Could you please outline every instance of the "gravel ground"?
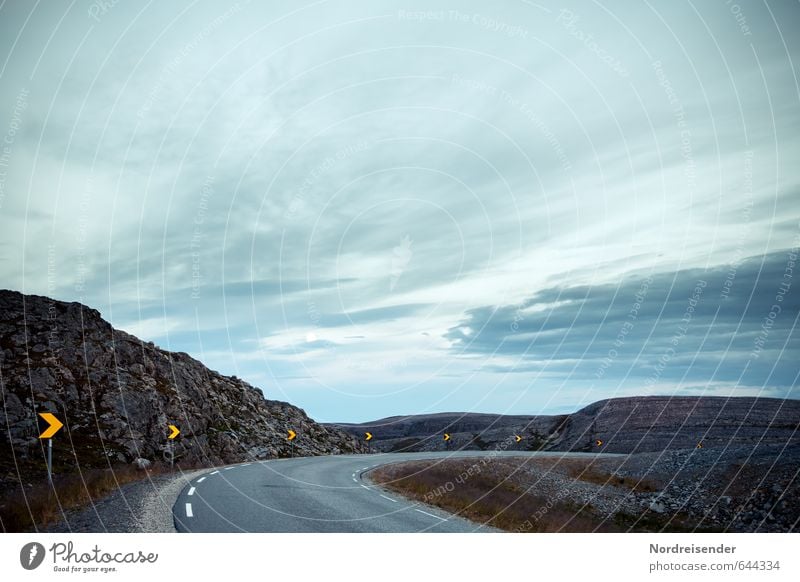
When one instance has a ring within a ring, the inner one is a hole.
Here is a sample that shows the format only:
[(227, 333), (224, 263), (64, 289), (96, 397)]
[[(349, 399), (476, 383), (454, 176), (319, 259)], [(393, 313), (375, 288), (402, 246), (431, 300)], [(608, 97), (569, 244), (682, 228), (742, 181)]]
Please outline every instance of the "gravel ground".
[(81, 509), (67, 511), (62, 521), (43, 530), (50, 533), (100, 532), (117, 533), (170, 533), (175, 532), (172, 514), (172, 508), (180, 492), (189, 481), (208, 470), (204, 469), (175, 475), (159, 475), (146, 480), (125, 485), (115, 492), (95, 502), (91, 506)]
[[(780, 445), (763, 445), (754, 447), (709, 448), (665, 451), (658, 453), (631, 454), (621, 459), (603, 459), (593, 463), (593, 472), (608, 475), (608, 483), (585, 482), (559, 471), (543, 471), (534, 466), (526, 469), (517, 482), (549, 496), (568, 497), (607, 521), (618, 520), (622, 513), (632, 527), (642, 526), (668, 530), (697, 530), (751, 532), (791, 532), (800, 529), (800, 446), (784, 447)], [(647, 485), (634, 491), (630, 486), (637, 483)], [(620, 478), (625, 480), (625, 486), (619, 483)]]
[(741, 446), (737, 447), (681, 450), (632, 455), (617, 469), (617, 473), (630, 476), (643, 476), (657, 481), (661, 486), (661, 491), (643, 497), (641, 503), (648, 510), (671, 519), (685, 519), (699, 527), (727, 531), (750, 532), (784, 532), (797, 531), (800, 527), (800, 446), (761, 445), (754, 447)]
[[(400, 463), (386, 470), (381, 482), (398, 492), (452, 511), (464, 512), (481, 522), (499, 515), (507, 516), (503, 527), (511, 531), (683, 531), (800, 532), (800, 446), (760, 445), (677, 450), (584, 460), (572, 458), (496, 458), (488, 463), (463, 459), (436, 463), (420, 462)], [(489, 493), (499, 489), (515, 492), (512, 497), (501, 499)], [(401, 481), (410, 474), (410, 481)]]

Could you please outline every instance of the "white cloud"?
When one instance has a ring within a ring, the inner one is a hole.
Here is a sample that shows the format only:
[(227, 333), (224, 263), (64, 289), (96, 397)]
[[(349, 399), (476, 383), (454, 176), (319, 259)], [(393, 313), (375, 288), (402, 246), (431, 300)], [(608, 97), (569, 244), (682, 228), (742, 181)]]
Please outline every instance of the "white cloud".
[[(0, 223), (0, 276), (12, 287), (89, 303), (123, 321), (126, 329), (147, 339), (167, 338), (177, 350), (202, 333), (211, 359), (249, 378), (292, 377), (295, 385), (314, 378), (321, 391), (302, 388), (308, 411), (349, 410), (329, 398), (328, 388), (361, 394), (405, 393), (409, 410), (486, 401), (474, 384), (460, 390), (458, 382), (480, 384), (442, 337), (478, 306), (519, 304), (545, 287), (612, 284), (628, 273), (705, 267), (789, 247), (797, 233), (798, 142), (797, 89), (790, 71), (796, 50), (787, 55), (771, 17), (761, 8), (748, 11), (758, 62), (724, 6), (697, 6), (720, 49), (682, 25), (668, 30), (646, 5), (627, 9), (618, 22), (588, 1), (568, 6), (598, 45), (590, 48), (557, 20), (559, 13), (523, 3), (488, 6), (482, 2), (459, 3), (458, 13), (480, 18), (456, 19), (445, 6), (442, 19), (404, 18), (392, 2), (358, 2), (286, 7), (242, 3), (237, 10), (208, 5), (152, 5), (134, 19), (140, 8), (118, 3), (96, 23), (79, 10), (70, 12), (45, 52), (41, 51), (61, 8), (36, 9), (8, 62), (0, 89), (0, 111), (11, 111), (21, 86), (31, 90), (4, 179)], [(0, 41), (7, 50), (27, 12), (3, 6)], [(670, 5), (656, 8), (667, 23), (696, 22), (697, 16), (690, 6)], [(490, 403), (522, 389), (516, 378), (491, 391)], [(780, 24), (796, 21), (796, 5), (772, 7)], [(483, 25), (482, 16), (521, 27), (515, 35)], [(622, 76), (599, 58), (602, 53), (618, 58), (628, 75)], [(376, 417), (399, 403), (390, 399), (370, 407)], [(58, 256), (55, 280), (46, 268), (54, 252)], [(8, 125), (0, 114), (0, 141)], [(529, 406), (545, 399), (526, 395)]]

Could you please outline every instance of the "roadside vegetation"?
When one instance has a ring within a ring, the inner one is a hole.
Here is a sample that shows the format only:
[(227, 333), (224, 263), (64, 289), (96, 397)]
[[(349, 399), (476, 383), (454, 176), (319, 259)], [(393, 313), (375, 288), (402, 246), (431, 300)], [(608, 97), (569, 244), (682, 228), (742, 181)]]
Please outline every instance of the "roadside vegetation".
[(619, 474), (613, 471), (613, 467), (619, 463), (604, 461), (602, 468), (595, 460), (548, 457), (530, 460), (530, 466), (545, 470), (560, 471), (577, 480), (602, 486), (613, 486), (636, 492), (656, 492), (661, 488), (654, 480), (638, 478)]
[[(657, 530), (664, 524), (660, 516), (646, 512), (642, 515), (627, 513), (622, 503), (615, 512), (613, 500), (637, 494), (648, 494), (659, 490), (659, 485), (652, 481), (614, 474), (613, 464), (600, 467), (591, 459), (529, 458), (455, 459), (440, 461), (415, 461), (385, 465), (377, 468), (368, 474), (369, 478), (381, 486), (414, 500), (432, 505), (484, 525), (511, 532), (596, 532), (647, 531)], [(674, 529), (678, 531), (682, 527), (676, 522)]]
[(138, 469), (131, 464), (107, 469), (90, 469), (67, 475), (55, 475), (52, 486), (46, 479), (32, 484), (15, 483), (12, 489), (0, 492), (0, 532), (18, 532), (35, 531), (60, 520), (64, 511), (86, 506), (125, 485), (132, 482), (146, 479), (170, 471), (169, 467), (159, 464), (155, 464), (146, 470)]

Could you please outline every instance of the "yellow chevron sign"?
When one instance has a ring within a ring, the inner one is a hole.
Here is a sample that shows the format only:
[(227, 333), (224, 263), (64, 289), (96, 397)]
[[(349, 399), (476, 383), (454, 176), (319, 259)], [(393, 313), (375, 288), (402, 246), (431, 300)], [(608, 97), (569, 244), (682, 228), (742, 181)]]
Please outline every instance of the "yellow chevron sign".
[(448, 433), (445, 433), (444, 436), (444, 441), (449, 441), (451, 437), (450, 436)]
[(365, 439), (366, 441), (370, 441), (373, 437), (372, 433), (368, 432), (366, 432), (365, 435)]
[(168, 439), (174, 439), (180, 434), (180, 430), (175, 426), (170, 424), (168, 427), (171, 431), (169, 435), (168, 434)]
[(518, 435), (515, 435), (515, 440), (518, 444), (522, 439), (522, 437)]
[(39, 413), (39, 416), (46, 421), (49, 425), (47, 429), (42, 432), (39, 436), (40, 439), (50, 439), (63, 427), (63, 423), (51, 413), (46, 412), (44, 413)]
[(291, 441), (295, 439), (297, 435), (296, 436), (296, 432), (291, 429), (288, 430), (288, 435), (287, 440)]
[(599, 439), (598, 439), (595, 441), (597, 446), (599, 447), (603, 445), (603, 441)]

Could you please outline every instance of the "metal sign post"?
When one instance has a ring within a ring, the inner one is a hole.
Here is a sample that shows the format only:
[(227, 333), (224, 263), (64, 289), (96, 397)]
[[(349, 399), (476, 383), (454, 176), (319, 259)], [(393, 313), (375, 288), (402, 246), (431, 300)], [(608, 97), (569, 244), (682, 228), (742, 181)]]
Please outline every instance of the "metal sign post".
[(169, 453), (170, 468), (172, 472), (174, 469), (174, 440), (180, 433), (180, 429), (173, 424), (169, 424), (168, 427), (170, 429), (170, 433), (168, 436), (167, 449)]
[(47, 456), (47, 467), (48, 479), (52, 487), (53, 482), (52, 471), (52, 439), (48, 439)]
[(40, 432), (39, 439), (47, 439), (47, 455), (46, 460), (48, 479), (52, 487), (53, 482), (52, 437), (63, 427), (63, 423), (51, 413), (50, 412), (39, 413), (39, 417), (47, 424), (40, 423)]

